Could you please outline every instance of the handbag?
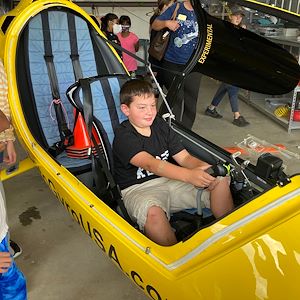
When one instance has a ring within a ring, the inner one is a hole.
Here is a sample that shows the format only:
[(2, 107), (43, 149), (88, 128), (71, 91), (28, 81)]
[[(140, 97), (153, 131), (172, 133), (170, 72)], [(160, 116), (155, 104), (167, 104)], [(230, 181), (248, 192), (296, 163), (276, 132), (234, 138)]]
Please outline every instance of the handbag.
[[(169, 43), (170, 37), (170, 31), (165, 28), (157, 32), (150, 44), (148, 51), (149, 55), (151, 55), (151, 56), (159, 61), (161, 61), (164, 56)], [(173, 19), (174, 21), (177, 16), (177, 12), (179, 7), (179, 3), (178, 2), (172, 16), (172, 21)]]

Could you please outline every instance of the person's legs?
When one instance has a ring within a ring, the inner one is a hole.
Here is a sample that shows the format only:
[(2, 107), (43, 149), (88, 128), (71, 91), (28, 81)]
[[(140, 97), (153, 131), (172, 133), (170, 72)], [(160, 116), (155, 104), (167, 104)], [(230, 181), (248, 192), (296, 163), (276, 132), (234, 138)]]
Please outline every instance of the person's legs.
[(175, 74), (170, 72), (169, 71), (169, 70), (173, 70), (174, 68), (173, 64), (163, 60), (161, 65), (163, 69), (161, 71), (161, 76), (163, 80), (165, 86), (168, 91), (172, 83), (175, 76)]
[(201, 194), (201, 198), (200, 203), (197, 203), (197, 195), (198, 189), (193, 186), (193, 185), (179, 181), (173, 180), (169, 180), (168, 183), (170, 194), (171, 199), (170, 206), (170, 213), (175, 212), (191, 208), (196, 208), (200, 204), (202, 208), (206, 207), (211, 209), (213, 214), (217, 218), (229, 212), (233, 207), (233, 202), (230, 190), (230, 178), (226, 177), (217, 177), (218, 182), (213, 190), (204, 189)]
[(123, 190), (122, 193), (124, 204), (129, 214), (134, 221), (136, 221), (140, 229), (145, 232), (145, 235), (158, 244), (166, 246), (172, 245), (177, 242), (175, 235), (170, 225), (168, 220), (170, 216), (170, 195), (167, 184), (168, 179), (162, 177), (147, 181), (141, 184), (137, 184)]
[(180, 211), (185, 209), (196, 208), (197, 206), (197, 202), (196, 198), (197, 192), (197, 188), (190, 184), (185, 182), (176, 180), (168, 179), (167, 183), (166, 184), (168, 187), (169, 192), (171, 201), (170, 202), (170, 212), (172, 213)]
[(226, 84), (228, 93), (232, 111), (234, 115), (234, 117), (233, 124), (240, 127), (244, 127), (250, 124), (249, 123), (249, 122), (245, 120), (246, 119), (242, 116), (241, 115), (239, 111), (238, 98), (238, 94), (239, 88), (228, 84)]
[(223, 98), (226, 93), (227, 90), (226, 85), (225, 83), (221, 83), (221, 84), (218, 89), (211, 103), (211, 104), (210, 108), (212, 109), (218, 106), (220, 102), (221, 102)]
[[(184, 70), (184, 65), (178, 65), (167, 61), (163, 61), (161, 66), (165, 69), (161, 72), (163, 83), (167, 90), (169, 91), (172, 84), (175, 78), (176, 74), (169, 71), (173, 71), (179, 73), (180, 73)], [(169, 100), (169, 105), (171, 106), (172, 112), (175, 116), (177, 121), (181, 121), (183, 98), (184, 100), (184, 95), (183, 84), (180, 89), (176, 92), (176, 94), (171, 97), (167, 97), (168, 102)], [(160, 113), (162, 114), (167, 112), (166, 108), (164, 104), (162, 104), (162, 108), (160, 109)]]
[(221, 84), (218, 89), (214, 96), (212, 101), (210, 105), (206, 108), (205, 113), (205, 114), (214, 118), (222, 118), (222, 114), (221, 116), (217, 111), (216, 108), (222, 100), (224, 96), (227, 91), (226, 87), (224, 83), (221, 83)]
[[(25, 278), (21, 271), (19, 270), (14, 261), (11, 266), (6, 273), (0, 274), (0, 299), (4, 299), (25, 300), (27, 299), (26, 282)], [(9, 252), (8, 234), (0, 244), (0, 252)]]
[(184, 108), (181, 120), (180, 119), (181, 122), (186, 128), (191, 129), (193, 125), (196, 116), (198, 95), (202, 76), (200, 73), (196, 72), (192, 72), (185, 77), (183, 91), (184, 89)]
[(239, 112), (238, 97), (238, 93), (239, 89), (238, 87), (227, 84), (227, 89), (229, 97), (231, 108), (235, 118), (238, 118), (240, 114)]
[[(9, 240), (10, 247), (10, 251), (14, 259), (15, 259), (22, 254), (22, 248), (15, 242), (11, 240)], [(2, 196), (5, 206), (6, 204), (6, 198), (3, 183), (0, 179), (0, 192)], [(6, 219), (7, 219), (7, 215), (6, 214)], [(5, 221), (8, 222), (7, 220)]]
[(148, 210), (146, 222), (144, 226), (144, 231), (146, 236), (158, 244), (164, 246), (170, 246), (176, 244), (177, 240), (174, 232), (167, 218), (164, 210), (160, 207), (156, 206), (151, 206)]
[(220, 180), (213, 190), (211, 191), (210, 196), (210, 206), (213, 213), (216, 218), (220, 217), (227, 213), (233, 209), (233, 201), (229, 185), (229, 180), (226, 176), (223, 178), (217, 179)]

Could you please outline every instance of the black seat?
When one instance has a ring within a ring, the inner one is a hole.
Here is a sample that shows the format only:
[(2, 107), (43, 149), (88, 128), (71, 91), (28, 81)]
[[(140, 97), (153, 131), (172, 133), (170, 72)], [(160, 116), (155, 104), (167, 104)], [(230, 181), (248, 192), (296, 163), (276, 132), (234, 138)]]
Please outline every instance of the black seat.
[[(128, 118), (120, 111), (120, 101), (119, 96), (121, 86), (131, 77), (121, 74), (107, 75), (81, 79), (68, 88), (67, 95), (70, 102), (74, 107), (84, 118), (86, 126), (82, 128), (84, 135), (87, 127), (90, 139), (94, 142), (95, 151), (91, 151), (93, 160), (93, 174), (96, 185), (95, 193), (111, 207), (116, 210), (130, 223), (134, 225), (125, 208), (120, 191), (113, 177), (113, 169), (112, 146), (115, 131), (119, 124)], [(75, 143), (77, 138), (81, 138), (74, 135)]]

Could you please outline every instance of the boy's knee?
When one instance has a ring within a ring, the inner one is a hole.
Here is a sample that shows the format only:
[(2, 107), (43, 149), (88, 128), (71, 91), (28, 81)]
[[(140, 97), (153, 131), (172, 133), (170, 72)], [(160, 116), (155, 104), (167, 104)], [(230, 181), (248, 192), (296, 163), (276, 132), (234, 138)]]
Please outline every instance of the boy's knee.
[(157, 206), (153, 206), (149, 208), (147, 214), (147, 222), (152, 222), (150, 223), (157, 222), (163, 218), (166, 218), (166, 215), (164, 211), (161, 207)]
[(230, 177), (226, 177), (228, 176), (224, 177), (219, 177), (217, 178), (218, 182), (217, 188), (218, 187), (224, 189), (230, 189)]

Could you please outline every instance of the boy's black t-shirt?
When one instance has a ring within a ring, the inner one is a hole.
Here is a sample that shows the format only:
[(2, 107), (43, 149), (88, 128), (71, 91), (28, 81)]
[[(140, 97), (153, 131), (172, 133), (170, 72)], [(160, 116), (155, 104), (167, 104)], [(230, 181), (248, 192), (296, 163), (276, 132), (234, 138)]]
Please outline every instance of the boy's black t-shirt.
[(123, 122), (116, 131), (113, 146), (114, 167), (115, 169), (114, 176), (121, 189), (127, 188), (132, 185), (141, 183), (158, 177), (158, 176), (143, 169), (130, 164), (130, 160), (137, 154), (142, 151), (146, 151), (157, 159), (168, 160), (173, 156), (183, 150), (184, 148), (179, 138), (176, 134), (165, 121), (158, 117), (156, 117), (151, 127), (151, 135), (149, 138), (138, 133), (128, 120)]

